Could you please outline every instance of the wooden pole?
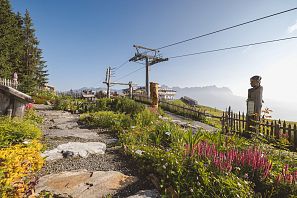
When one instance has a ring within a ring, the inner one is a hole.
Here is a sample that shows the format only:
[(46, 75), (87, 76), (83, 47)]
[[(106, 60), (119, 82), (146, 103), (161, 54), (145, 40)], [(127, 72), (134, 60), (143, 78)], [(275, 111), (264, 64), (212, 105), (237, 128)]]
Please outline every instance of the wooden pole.
[(145, 58), (146, 66), (146, 88), (145, 86), (146, 90), (147, 97), (150, 97), (150, 93), (149, 82), (149, 61), (148, 57)]

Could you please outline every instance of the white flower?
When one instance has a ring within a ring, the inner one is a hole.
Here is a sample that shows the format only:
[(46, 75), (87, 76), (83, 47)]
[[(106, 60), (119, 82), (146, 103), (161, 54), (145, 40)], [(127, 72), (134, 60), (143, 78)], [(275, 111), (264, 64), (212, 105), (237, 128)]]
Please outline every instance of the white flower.
[(164, 133), (168, 136), (169, 136), (172, 134), (168, 131)]
[(28, 144), (31, 143), (27, 140), (26, 140), (22, 143), (24, 144)]
[(136, 126), (131, 126), (132, 129), (136, 128), (134, 127)]
[(140, 150), (136, 150), (135, 153), (139, 155), (142, 155), (144, 151)]
[(241, 170), (240, 167), (235, 167), (235, 171), (236, 170), (240, 171)]

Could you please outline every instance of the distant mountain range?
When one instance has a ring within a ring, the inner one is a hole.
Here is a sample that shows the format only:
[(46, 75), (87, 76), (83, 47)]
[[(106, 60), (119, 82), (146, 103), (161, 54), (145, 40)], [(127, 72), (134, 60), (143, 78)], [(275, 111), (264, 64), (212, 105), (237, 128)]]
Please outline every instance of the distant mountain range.
[[(183, 96), (187, 96), (197, 100), (199, 104), (216, 108), (224, 110), (230, 106), (235, 111), (246, 112), (246, 100), (247, 98), (239, 96), (234, 95), (230, 89), (226, 87), (219, 87), (215, 86), (195, 87), (188, 87), (184, 88), (176, 87), (172, 87), (172, 89), (177, 91), (176, 97), (177, 99)], [(273, 110), (272, 115), (274, 119), (279, 119), (291, 121), (297, 121), (297, 105), (289, 104), (285, 102), (280, 102), (270, 99), (266, 99), (264, 94), (264, 102), (263, 107), (268, 107)]]
[[(218, 87), (214, 85), (213, 86), (197, 87), (188, 87), (184, 88), (176, 87), (172, 87), (172, 89), (177, 91), (176, 98), (177, 99), (184, 96), (187, 96), (197, 100), (199, 104), (212, 107), (219, 109), (224, 110), (230, 106), (236, 112), (240, 111), (242, 112), (246, 112), (246, 100), (247, 98), (235, 95), (232, 92), (228, 87)], [(273, 110), (272, 117), (273, 115), (273, 119), (278, 119), (292, 121), (297, 121), (297, 105), (291, 104), (284, 102), (280, 102), (273, 100), (265, 98), (264, 94), (264, 102), (263, 107), (268, 107)], [(89, 89), (96, 91), (107, 90), (104, 88), (82, 87), (84, 88), (78, 89), (73, 91), (81, 92), (82, 90)], [(112, 91), (116, 91), (121, 94), (121, 90), (112, 89)], [(170, 88), (167, 86), (162, 84), (162, 87)]]

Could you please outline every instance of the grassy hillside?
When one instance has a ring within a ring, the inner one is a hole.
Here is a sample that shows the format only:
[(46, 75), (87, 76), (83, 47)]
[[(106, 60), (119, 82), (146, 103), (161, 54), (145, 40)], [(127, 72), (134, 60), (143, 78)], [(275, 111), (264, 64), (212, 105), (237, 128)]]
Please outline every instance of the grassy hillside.
[[(210, 114), (216, 116), (221, 116), (223, 115), (223, 111), (221, 110), (216, 109), (216, 108), (209, 107), (207, 106), (199, 105), (198, 107), (194, 107), (198, 110), (201, 111), (205, 111)], [(187, 107), (191, 107), (191, 106), (185, 103), (179, 99), (175, 100), (169, 102), (176, 105), (178, 105)]]

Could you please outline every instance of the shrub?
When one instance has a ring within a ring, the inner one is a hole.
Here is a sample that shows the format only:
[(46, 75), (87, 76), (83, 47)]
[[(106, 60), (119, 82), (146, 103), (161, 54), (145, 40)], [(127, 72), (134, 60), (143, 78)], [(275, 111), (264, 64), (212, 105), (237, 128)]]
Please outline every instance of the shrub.
[(102, 112), (86, 113), (81, 115), (80, 117), (80, 121), (84, 124), (89, 127), (97, 127), (111, 129), (117, 129), (122, 128), (120, 127), (126, 128), (130, 126), (132, 121), (127, 115), (115, 113), (111, 111), (100, 111)]
[(20, 144), (5, 148), (0, 149), (0, 197), (27, 197), (26, 194), (32, 193), (27, 191), (32, 187), (31, 185), (35, 183), (35, 177), (33, 173), (37, 171), (42, 167), (43, 163), (43, 159), (40, 155), (41, 148), (42, 148), (41, 144), (36, 141), (34, 141), (27, 145)]
[(42, 116), (38, 115), (34, 109), (27, 109), (26, 111), (23, 119), (28, 121), (32, 122), (32, 123), (37, 125), (43, 123), (44, 120)]
[(20, 143), (27, 139), (35, 139), (40, 138), (42, 133), (40, 129), (34, 124), (33, 124), (31, 120), (23, 120), (16, 118), (11, 119), (9, 118), (1, 117), (0, 120), (0, 148), (10, 146), (15, 144)]
[(123, 97), (119, 98), (116, 98), (112, 103), (112, 110), (115, 111), (124, 113), (128, 114), (132, 114), (130, 115), (134, 116), (141, 112), (145, 109), (145, 106), (142, 104), (138, 103), (133, 100), (132, 100), (128, 98)]

